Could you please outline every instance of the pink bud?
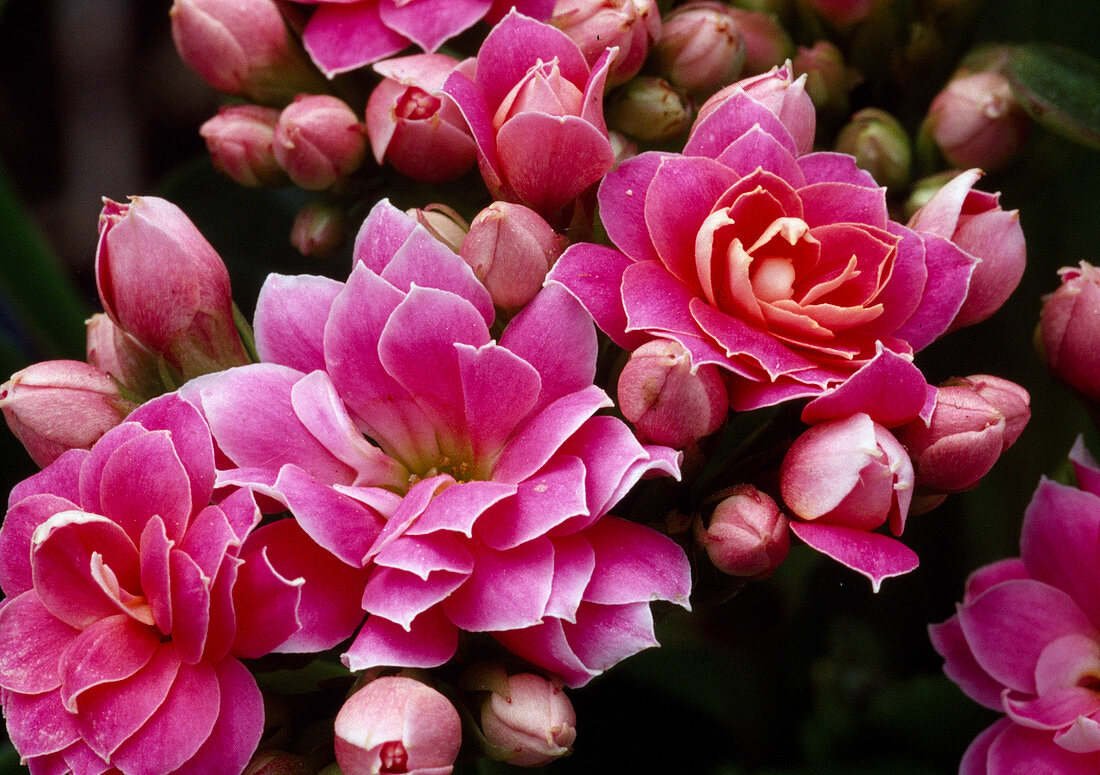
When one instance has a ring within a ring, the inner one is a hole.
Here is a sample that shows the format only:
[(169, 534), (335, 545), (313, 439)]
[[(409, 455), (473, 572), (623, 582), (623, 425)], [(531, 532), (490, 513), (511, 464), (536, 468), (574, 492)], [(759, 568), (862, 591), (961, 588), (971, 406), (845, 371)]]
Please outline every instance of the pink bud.
[(451, 772), (461, 744), (461, 724), (457, 711), (441, 693), (413, 679), (399, 676), (376, 678), (356, 692), (344, 703), (335, 720), (335, 754), (343, 775), (377, 775), (381, 773), (403, 773), (429, 775), (446, 775)]
[(842, 51), (834, 44), (825, 40), (819, 40), (810, 48), (799, 46), (793, 61), (794, 72), (800, 75), (806, 75), (805, 88), (817, 110), (835, 117), (843, 116), (848, 113), (850, 92), (863, 80), (857, 70), (847, 67)]
[(104, 313), (95, 313), (86, 323), (86, 350), (88, 363), (111, 377), (128, 391), (141, 399), (150, 399), (166, 390), (159, 373), (156, 355), (119, 327)]
[(663, 74), (671, 83), (688, 91), (697, 98), (703, 98), (735, 80), (741, 73), (746, 57), (745, 42), (739, 30), (734, 16), (725, 4), (708, 0), (692, 0), (665, 16), (661, 37), (654, 49), (654, 53)]
[(212, 87), (227, 94), (244, 97), (266, 104), (283, 104), (298, 92), (324, 88), (323, 79), (291, 36), (275, 0), (175, 0), (170, 12), (173, 39), (183, 61)]
[(497, 688), (483, 703), (481, 714), (482, 731), (489, 742), (504, 751), (499, 758), (511, 764), (527, 767), (541, 766), (569, 753), (576, 736), (576, 716), (571, 703), (559, 683), (531, 673), (523, 673), (507, 677), (505, 685)]
[(546, 275), (568, 243), (565, 237), (556, 233), (540, 215), (523, 205), (495, 201), (474, 218), (461, 248), (461, 255), (490, 293), (495, 306), (508, 313), (516, 313), (540, 291)]
[(721, 571), (730, 575), (757, 580), (769, 577), (788, 555), (790, 543), (788, 521), (772, 498), (751, 485), (741, 484), (732, 488), (729, 495), (718, 504), (711, 516), (709, 526), (704, 529), (701, 520), (695, 523), (696, 542), (705, 549), (712, 563)]
[(218, 115), (206, 121), (200, 128), (200, 134), (205, 140), (215, 168), (239, 184), (252, 187), (285, 185), (289, 180), (275, 158), (272, 146), (274, 130), (279, 114), (277, 110), (254, 105), (234, 105), (221, 108)]
[(839, 28), (849, 27), (865, 19), (873, 8), (874, 0), (809, 0), (810, 5), (817, 14)]
[(659, 9), (655, 0), (558, 0), (554, 7), (554, 15), (550, 23), (565, 32), (579, 47), (590, 67), (594, 65), (606, 48), (618, 47), (619, 52), (611, 66), (606, 84), (608, 88), (624, 83), (639, 72), (650, 48), (660, 37), (662, 28)]
[(106, 432), (121, 422), (137, 405), (123, 398), (117, 385), (111, 377), (90, 365), (79, 361), (59, 360), (36, 363), (18, 372), (0, 387), (0, 408), (9, 427), (39, 467), (45, 467), (63, 453), (71, 449), (88, 449)]
[(889, 520), (894, 533), (900, 535), (913, 493), (914, 471), (906, 450), (890, 432), (862, 412), (848, 417), (815, 425), (800, 436), (789, 449), (780, 469), (781, 494), (790, 511), (801, 519), (863, 530), (873, 530)]
[(743, 79), (722, 89), (707, 100), (699, 110), (694, 127), (698, 127), (709, 115), (735, 93), (744, 93), (776, 115), (792, 135), (799, 155), (812, 151), (816, 126), (815, 106), (806, 90), (806, 78), (793, 79), (791, 65), (771, 69), (766, 73)]
[(455, 210), (443, 204), (435, 203), (421, 208), (410, 208), (404, 212), (427, 229), (430, 234), (457, 254), (460, 251), (471, 225)]
[(1043, 356), (1052, 372), (1093, 402), (1100, 402), (1100, 269), (1082, 261), (1079, 267), (1059, 269), (1062, 285), (1056, 291), (1044, 297), (1039, 328), (1039, 339)]
[(747, 76), (762, 74), (773, 68), (783, 65), (794, 52), (794, 45), (792, 39), (774, 15), (760, 11), (731, 7), (730, 12), (735, 19), (739, 30), (745, 42), (746, 55), (743, 72)]
[(376, 161), (380, 164), (385, 160), (405, 176), (426, 183), (437, 183), (455, 179), (471, 169), (476, 160), (476, 146), (460, 111), (451, 98), (440, 91), (444, 81), (460, 62), (443, 54), (422, 54), (388, 60), (375, 64), (374, 69), (386, 78), (372, 91), (366, 107), (366, 129)]
[(634, 424), (640, 437), (645, 441), (681, 449), (693, 442), (716, 431), (725, 419), (728, 407), (728, 397), (717, 368), (712, 364), (704, 364), (693, 371), (690, 356), (682, 346), (672, 340), (654, 339), (636, 349), (621, 373), (618, 384), (618, 399), (623, 416)]
[(228, 272), (222, 260), (184, 213), (177, 206), (157, 197), (132, 197), (128, 205), (104, 199), (96, 261), (96, 278), (101, 302), (113, 321), (149, 349), (162, 356), (185, 379), (249, 362), (234, 322)]
[(322, 190), (344, 178), (360, 166), (366, 154), (366, 141), (363, 128), (352, 109), (338, 98), (327, 95), (299, 95), (280, 115), (274, 131), (273, 150), (278, 163), (298, 186), (310, 190)]
[(516, 84), (503, 99), (493, 116), (493, 128), (498, 131), (511, 118), (527, 112), (543, 113), (553, 116), (580, 116), (583, 108), (583, 95), (579, 87), (562, 75), (557, 57), (549, 62), (540, 61), (529, 69), (525, 77)]
[(917, 486), (923, 494), (958, 492), (976, 486), (979, 479), (991, 469), (1003, 451), (1015, 441), (1030, 417), (1029, 396), (1023, 388), (1003, 379), (981, 375), (970, 378), (951, 380), (938, 388), (934, 412), (928, 425), (918, 420), (898, 429), (898, 437), (906, 447), (914, 463)]
[(1024, 144), (1030, 131), (1030, 119), (1014, 97), (1007, 79), (998, 72), (976, 72), (952, 79), (933, 101), (923, 131), (928, 131), (951, 165), (959, 168), (978, 167), (990, 172), (1004, 169)]
[(302, 255), (320, 258), (330, 258), (337, 254), (344, 245), (349, 232), (348, 218), (344, 207), (338, 203), (324, 199), (317, 199), (305, 205), (298, 213), (291, 228), (290, 242)]
[(605, 109), (608, 123), (612, 128), (647, 142), (664, 142), (675, 138), (687, 131), (691, 124), (692, 106), (690, 99), (685, 99), (664, 79), (651, 76), (639, 76), (617, 90)]

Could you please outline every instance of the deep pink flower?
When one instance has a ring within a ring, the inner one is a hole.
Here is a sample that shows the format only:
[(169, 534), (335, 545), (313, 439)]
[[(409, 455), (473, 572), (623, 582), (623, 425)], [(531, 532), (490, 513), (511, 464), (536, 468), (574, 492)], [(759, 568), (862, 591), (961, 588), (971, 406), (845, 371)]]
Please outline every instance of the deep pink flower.
[[(735, 410), (746, 410), (801, 397), (822, 396), (862, 371), (865, 396), (881, 391), (878, 408), (859, 408), (889, 427), (879, 414), (900, 398), (877, 373), (885, 360), (906, 361), (947, 329), (964, 299), (975, 260), (943, 237), (918, 232), (889, 220), (884, 191), (849, 156), (835, 153), (806, 153), (813, 136), (812, 105), (785, 69), (746, 82), (753, 88), (729, 89), (719, 103), (704, 106), (682, 154), (650, 152), (625, 161), (605, 178), (599, 189), (600, 217), (618, 250), (590, 244), (574, 244), (564, 253), (549, 277), (567, 287), (593, 315), (598, 325), (623, 347), (633, 349), (649, 338), (673, 339), (685, 347), (696, 366), (712, 363), (729, 373), (730, 403)], [(918, 371), (908, 362), (908, 370), (918, 378), (916, 392), (905, 397), (922, 409), (927, 395)]]
[(553, 0), (296, 0), (317, 5), (303, 32), (303, 41), (307, 50), (319, 68), (330, 77), (394, 55), (412, 43), (427, 52), (433, 52), (444, 42), (472, 26), (483, 18), (498, 20), (512, 7), (540, 20), (549, 18), (554, 6)]
[(975, 739), (963, 758), (960, 775), (1007, 775), (1025, 772), (1056, 772), (1062, 775), (1094, 775), (1100, 768), (1100, 589), (1096, 559), (1100, 546), (1100, 470), (1079, 441), (1070, 454), (1078, 480), (1078, 488), (1043, 479), (1026, 511), (1021, 540), (1021, 557), (997, 562), (976, 571), (968, 580), (964, 598), (955, 616), (929, 629), (934, 647), (945, 659), (945, 672), (971, 699), (1007, 714)]
[(346, 284), (319, 277), (271, 276), (260, 294), (254, 326), (262, 362), (191, 382), (190, 397), (201, 405), (220, 448), (238, 468), (221, 472), (219, 482), (253, 484), (288, 507), (307, 536), (365, 579), (331, 592), (327, 622), (347, 638), (369, 614), (343, 659), (353, 671), (377, 665), (431, 667), (451, 659), (461, 630), (488, 632), (523, 657), (576, 685), (654, 642), (649, 602), (660, 598), (686, 605), (690, 582), (687, 558), (675, 542), (647, 528), (605, 514), (645, 472), (677, 473), (679, 455), (666, 447), (642, 447), (620, 420), (594, 413), (612, 402), (594, 385), (596, 335), (586, 312), (559, 288), (547, 289), (512, 320), (497, 344), (489, 337), (493, 303), (467, 264), (408, 217), (384, 201), (373, 209), (356, 241), (354, 268)]
[(142, 406), (88, 450), (72, 450), (14, 489), (0, 536), (0, 585), (6, 597), (0, 615), (0, 694), (11, 740), (34, 772), (94, 775), (104, 772), (240, 773), (260, 740), (264, 718), (260, 691), (239, 657), (258, 657), (293, 639), (299, 627), (300, 584), (276, 573), (270, 562), (279, 549), (247, 538), (260, 517), (251, 492), (237, 489), (211, 505), (214, 482), (214, 450), (207, 426), (194, 408), (172, 393)]

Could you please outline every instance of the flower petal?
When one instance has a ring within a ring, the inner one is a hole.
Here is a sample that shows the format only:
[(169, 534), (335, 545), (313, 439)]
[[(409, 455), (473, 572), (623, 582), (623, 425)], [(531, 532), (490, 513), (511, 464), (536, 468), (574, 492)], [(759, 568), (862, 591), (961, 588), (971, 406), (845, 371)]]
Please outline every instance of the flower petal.
[(915, 569), (920, 561), (915, 553), (899, 541), (878, 533), (872, 533), (842, 526), (792, 521), (790, 525), (792, 532), (812, 548), (830, 557), (866, 577), (872, 582), (873, 589), (876, 593), (884, 579), (905, 574)]

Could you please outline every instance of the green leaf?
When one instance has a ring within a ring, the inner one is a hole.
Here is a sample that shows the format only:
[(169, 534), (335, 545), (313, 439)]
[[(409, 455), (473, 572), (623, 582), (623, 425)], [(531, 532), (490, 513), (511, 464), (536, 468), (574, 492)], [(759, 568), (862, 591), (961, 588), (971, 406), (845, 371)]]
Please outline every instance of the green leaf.
[(1017, 98), (1030, 115), (1042, 126), (1076, 143), (1100, 149), (1100, 62), (1075, 50), (1050, 44), (1030, 44), (1013, 48), (1006, 74)]

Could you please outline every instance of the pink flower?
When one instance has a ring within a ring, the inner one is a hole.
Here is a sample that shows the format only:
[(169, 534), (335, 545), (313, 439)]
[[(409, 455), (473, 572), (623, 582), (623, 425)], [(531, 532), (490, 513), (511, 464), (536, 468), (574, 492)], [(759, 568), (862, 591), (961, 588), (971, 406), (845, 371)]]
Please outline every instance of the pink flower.
[(321, 70), (330, 77), (394, 55), (412, 43), (427, 52), (433, 52), (444, 42), (472, 26), (483, 18), (498, 20), (513, 6), (525, 14), (541, 19), (549, 18), (554, 5), (552, 0), (300, 0), (317, 5), (303, 32), (305, 48)]
[(1044, 297), (1039, 328), (1039, 340), (1044, 361), (1052, 372), (1092, 402), (1100, 401), (1100, 304), (1100, 270), (1086, 262), (1081, 262), (1079, 267), (1065, 267), (1059, 270), (1061, 285), (1056, 291)]
[(539, 767), (570, 753), (576, 736), (576, 714), (560, 683), (532, 673), (521, 673), (501, 677), (481, 705), (481, 729), (489, 743), (496, 748), (494, 757), (514, 765), (526, 767)]
[(111, 772), (241, 773), (261, 737), (264, 716), (259, 689), (239, 658), (259, 657), (282, 645), (299, 629), (300, 584), (276, 573), (269, 560), (281, 554), (280, 547), (246, 539), (260, 518), (251, 492), (239, 489), (211, 504), (214, 485), (214, 447), (200, 413), (173, 394), (149, 402), (101, 438), (90, 451), (72, 450), (14, 489), (0, 536), (0, 585), (6, 597), (0, 612), (0, 688), (10, 738), (34, 772), (71, 772), (82, 775)]
[(655, 0), (556, 0), (551, 23), (566, 33), (579, 47), (590, 66), (594, 66), (606, 48), (619, 47), (619, 53), (612, 64), (607, 82), (609, 87), (625, 83), (640, 71), (650, 49), (661, 36), (662, 24), (659, 8)]
[(964, 775), (1006, 775), (1019, 772), (1056, 772), (1062, 775), (1092, 775), (1100, 769), (1100, 606), (1096, 559), (1100, 546), (1100, 470), (1079, 441), (1070, 454), (1078, 479), (1078, 488), (1043, 479), (1026, 511), (1021, 540), (1021, 557), (997, 562), (976, 571), (968, 580), (965, 595), (956, 615), (928, 629), (935, 649), (945, 658), (945, 672), (973, 700), (1007, 714), (975, 739), (966, 753), (959, 771)]
[[(805, 94), (785, 69), (747, 81), (752, 89), (729, 90), (720, 102), (704, 105), (682, 154), (650, 152), (625, 161), (605, 178), (599, 189), (600, 217), (618, 250), (590, 244), (574, 244), (562, 256), (549, 277), (568, 288), (593, 315), (598, 325), (623, 347), (632, 350), (651, 337), (676, 340), (690, 353), (694, 367), (712, 363), (729, 373), (730, 405), (740, 411), (828, 393), (865, 369), (865, 396), (887, 384), (874, 375), (887, 360), (906, 361), (918, 388), (905, 398), (922, 408), (927, 395), (911, 356), (946, 330), (963, 302), (975, 260), (943, 237), (918, 233), (889, 219), (884, 191), (848, 155), (806, 152), (813, 137), (813, 113)], [(900, 396), (893, 389), (878, 409), (860, 408), (875, 417)]]
[[(286, 521), (363, 579), (332, 591), (318, 622), (347, 638), (369, 614), (343, 659), (353, 671), (377, 665), (428, 667), (444, 664), (455, 652), (461, 631), (489, 632), (512, 651), (576, 685), (643, 648), (654, 645), (649, 602), (660, 598), (686, 605), (690, 582), (686, 556), (671, 540), (647, 528), (605, 514), (645, 472), (677, 474), (679, 455), (664, 447), (642, 447), (620, 420), (593, 414), (612, 402), (594, 385), (596, 335), (586, 312), (560, 289), (547, 289), (510, 322), (498, 343), (491, 340), (492, 301), (462, 259), (385, 201), (374, 207), (356, 241), (356, 264), (346, 284), (319, 277), (271, 276), (261, 292), (254, 325), (262, 362), (191, 382), (189, 396), (201, 405), (220, 448), (237, 468), (221, 472), (219, 482), (251, 484), (286, 505), (297, 521)], [(326, 577), (307, 575), (303, 595)]]
[(493, 197), (527, 205), (552, 223), (560, 219), (563, 210), (611, 169), (614, 157), (603, 116), (602, 103), (604, 85), (615, 50), (606, 51), (591, 69), (577, 45), (559, 30), (513, 11), (488, 34), (475, 60), (467, 60), (445, 81), (444, 90), (459, 106), (477, 143), (479, 168)]

